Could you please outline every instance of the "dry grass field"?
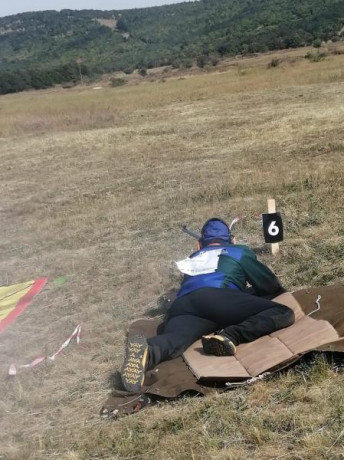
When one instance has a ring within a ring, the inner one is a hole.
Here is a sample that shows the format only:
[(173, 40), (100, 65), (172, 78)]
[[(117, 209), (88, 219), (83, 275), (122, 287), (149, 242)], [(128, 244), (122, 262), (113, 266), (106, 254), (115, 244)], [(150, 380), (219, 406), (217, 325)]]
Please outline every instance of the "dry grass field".
[[(0, 337), (0, 460), (175, 459), (344, 459), (344, 375), (320, 358), (314, 365), (302, 364), (266, 382), (205, 398), (187, 398), (156, 406), (134, 416), (110, 422), (99, 419), (99, 410), (113, 383), (113, 375), (122, 363), (125, 332), (131, 320), (146, 316), (161, 294), (177, 285), (179, 277), (173, 263), (193, 250), (194, 242), (179, 230), (183, 222), (198, 230), (205, 219), (215, 215), (228, 219), (240, 215), (246, 217), (236, 230), (238, 239), (254, 246), (262, 246), (261, 225), (257, 216), (266, 210), (266, 198), (275, 197), (286, 227), (286, 238), (278, 258), (273, 260), (268, 253), (262, 256), (290, 289), (344, 282), (343, 192), (344, 148), (344, 54), (330, 55), (322, 62), (308, 62), (304, 50), (276, 55), (282, 59), (279, 67), (267, 68), (272, 55), (235, 62), (225, 70), (119, 88), (54, 90), (3, 96), (0, 100), (0, 285), (19, 283), (39, 276), (49, 276), (49, 284), (22, 316)], [(31, 370), (22, 370), (15, 379), (6, 377), (10, 363), (26, 363), (42, 353), (53, 353), (80, 321), (84, 325), (81, 346), (71, 345), (56, 361)], [(53, 280), (63, 275), (67, 282), (61, 285)]]

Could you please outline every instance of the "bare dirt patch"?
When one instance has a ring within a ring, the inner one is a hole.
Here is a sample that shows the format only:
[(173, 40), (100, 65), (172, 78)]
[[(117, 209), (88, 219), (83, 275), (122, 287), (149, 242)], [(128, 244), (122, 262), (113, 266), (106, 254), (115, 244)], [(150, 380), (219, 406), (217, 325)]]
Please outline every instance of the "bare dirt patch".
[(100, 24), (111, 29), (111, 30), (115, 30), (117, 26), (117, 20), (115, 17), (111, 19), (101, 18), (97, 18), (93, 20), (97, 21)]

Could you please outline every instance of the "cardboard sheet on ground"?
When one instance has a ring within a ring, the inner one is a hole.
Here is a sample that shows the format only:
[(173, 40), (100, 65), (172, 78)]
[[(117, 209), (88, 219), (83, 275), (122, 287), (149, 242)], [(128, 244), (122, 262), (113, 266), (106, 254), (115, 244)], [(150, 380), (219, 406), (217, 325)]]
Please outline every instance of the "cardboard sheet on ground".
[(317, 320), (305, 315), (300, 305), (291, 293), (280, 295), (275, 300), (293, 309), (296, 317), (295, 323), (291, 326), (247, 344), (237, 346), (237, 353), (232, 357), (210, 357), (202, 352), (201, 340), (195, 343), (184, 354), (185, 360), (196, 377), (205, 380), (223, 380), (227, 381), (244, 378), (254, 377), (294, 359), (299, 355), (340, 339), (339, 334), (329, 322), (324, 320)]
[(29, 305), (33, 299), (43, 288), (47, 281), (47, 278), (42, 278), (40, 279), (34, 280), (19, 284), (0, 287), (0, 333), (6, 329)]
[[(261, 338), (249, 344), (244, 344), (239, 346), (235, 357), (220, 357), (203, 355), (200, 342), (196, 342), (184, 354), (184, 358), (179, 358), (162, 363), (147, 374), (146, 386), (141, 393), (169, 398), (176, 397), (184, 392), (191, 391), (203, 394), (213, 391), (214, 385), (223, 386), (225, 382), (234, 382), (243, 381), (268, 371), (277, 371), (296, 361), (311, 350), (328, 351), (344, 353), (344, 284), (301, 290), (292, 294), (288, 293), (278, 297), (275, 300), (292, 308), (295, 312), (296, 320), (294, 325), (270, 335)], [(104, 405), (108, 412), (125, 413), (131, 413), (137, 409), (138, 395), (129, 395), (123, 392), (114, 391)], [(148, 337), (156, 335), (161, 320), (139, 320), (130, 326), (129, 335), (141, 333)], [(320, 309), (310, 317), (306, 315), (315, 310), (315, 300), (321, 294)]]

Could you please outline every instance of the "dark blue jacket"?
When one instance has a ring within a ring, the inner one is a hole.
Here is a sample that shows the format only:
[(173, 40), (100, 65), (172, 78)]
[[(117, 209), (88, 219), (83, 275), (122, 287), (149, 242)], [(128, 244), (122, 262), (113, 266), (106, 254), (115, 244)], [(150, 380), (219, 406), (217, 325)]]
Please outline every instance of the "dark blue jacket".
[(176, 297), (180, 297), (198, 289), (206, 287), (234, 289), (244, 291), (248, 283), (252, 286), (259, 295), (264, 295), (277, 293), (281, 289), (281, 285), (278, 279), (270, 269), (258, 260), (256, 256), (247, 246), (227, 244), (224, 244), (208, 246), (192, 254), (191, 258), (195, 257), (204, 251), (209, 251), (222, 249), (219, 259), (217, 270), (212, 273), (193, 276), (185, 275), (178, 293)]

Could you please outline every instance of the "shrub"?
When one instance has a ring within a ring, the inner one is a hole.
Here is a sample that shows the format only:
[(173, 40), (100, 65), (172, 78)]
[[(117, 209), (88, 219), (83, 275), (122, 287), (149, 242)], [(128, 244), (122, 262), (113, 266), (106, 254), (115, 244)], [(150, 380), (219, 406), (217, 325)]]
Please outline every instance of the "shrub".
[(191, 68), (193, 65), (193, 63), (191, 59), (184, 59), (182, 62), (182, 66), (185, 68)]
[(344, 49), (342, 48), (334, 48), (332, 52), (335, 55), (344, 55)]
[(143, 77), (145, 77), (147, 74), (147, 69), (143, 67), (139, 69), (139, 74)]
[(208, 61), (208, 56), (202, 55), (201, 55), (197, 57), (197, 66), (200, 68), (204, 68)]
[(123, 78), (111, 78), (110, 80), (112, 88), (113, 87), (117, 87), (122, 86), (126, 84), (126, 80)]
[(61, 88), (68, 89), (72, 88), (76, 86), (76, 83), (74, 82), (62, 82), (61, 86), (63, 87)]
[(133, 73), (135, 69), (136, 68), (129, 66), (131, 67), (127, 67), (123, 69), (123, 72), (128, 75)]
[(180, 60), (178, 59), (174, 59), (171, 64), (171, 65), (173, 69), (178, 69), (182, 67), (182, 64)]
[(211, 65), (215, 67), (218, 65), (219, 61), (219, 60), (218, 56), (214, 55), (213, 54), (210, 58)]
[(312, 52), (309, 51), (305, 56), (305, 58), (310, 60), (312, 62), (319, 62), (325, 59), (327, 55), (328, 54), (324, 51), (319, 51), (319, 49), (316, 53)]
[(313, 41), (313, 47), (316, 48), (321, 48), (322, 44), (322, 43), (321, 39), (317, 39)]
[(269, 64), (268, 63), (268, 68), (275, 68), (279, 66), (280, 62), (281, 61), (277, 58), (273, 58)]

